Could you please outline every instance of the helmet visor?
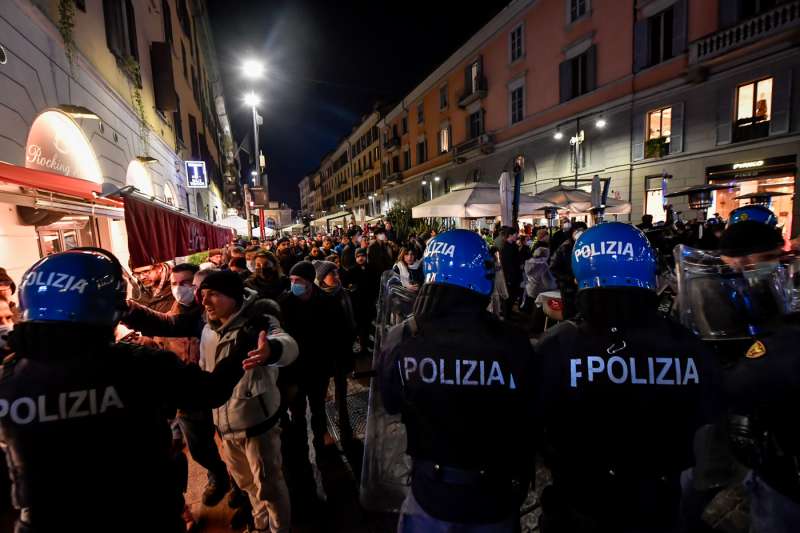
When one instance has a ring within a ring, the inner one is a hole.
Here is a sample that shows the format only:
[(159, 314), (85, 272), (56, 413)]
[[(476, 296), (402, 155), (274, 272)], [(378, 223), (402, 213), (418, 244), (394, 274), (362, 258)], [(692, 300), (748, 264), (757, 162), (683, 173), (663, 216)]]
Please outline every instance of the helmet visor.
[(675, 251), (676, 265), (678, 273), (678, 297), (681, 322), (705, 340), (745, 338), (758, 334), (777, 318), (800, 310), (800, 262), (797, 257), (772, 254), (734, 258), (723, 256), (716, 252), (700, 250), (681, 245)]

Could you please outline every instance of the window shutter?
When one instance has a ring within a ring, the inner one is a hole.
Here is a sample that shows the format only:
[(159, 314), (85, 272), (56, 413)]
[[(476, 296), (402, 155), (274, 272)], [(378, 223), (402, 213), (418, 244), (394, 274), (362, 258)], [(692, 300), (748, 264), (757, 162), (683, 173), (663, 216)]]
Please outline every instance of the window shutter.
[(718, 94), (717, 120), (716, 133), (716, 141), (718, 145), (725, 144), (730, 144), (732, 139), (732, 122), (733, 100), (733, 95), (730, 89), (722, 89)]
[(719, 25), (721, 30), (735, 25), (739, 20), (741, 9), (741, 0), (719, 0)]
[(109, 49), (113, 55), (120, 58), (124, 56), (124, 47), (123, 43), (124, 29), (124, 22), (121, 9), (122, 5), (120, 0), (104, 0), (103, 4), (107, 43)]
[(684, 102), (675, 103), (671, 108), (671, 129), (670, 150), (670, 154), (683, 152), (684, 113)]
[(774, 135), (788, 133), (790, 124), (791, 78), (792, 71), (789, 69), (777, 72), (773, 79), (772, 107), (770, 123), (770, 135)]
[(687, 0), (678, 0), (673, 7), (673, 27), (672, 50), (672, 55), (677, 56), (685, 51), (687, 43)]
[(138, 37), (135, 20), (135, 12), (131, 0), (125, 0), (125, 22), (127, 26), (128, 49), (130, 56), (138, 62), (139, 60)]
[(587, 92), (591, 92), (597, 88), (597, 49), (596, 45), (592, 45), (586, 52), (586, 67), (587, 79), (586, 88)]
[(471, 63), (466, 66), (464, 74), (464, 89), (463, 96), (467, 96), (472, 93), (471, 76), (471, 68), (472, 64)]
[(163, 42), (153, 42), (151, 45), (151, 66), (153, 74), (153, 83), (155, 100), (157, 109), (165, 113), (169, 111), (175, 111), (177, 108), (177, 96), (175, 90), (173, 71), (171, 47), (169, 43)]
[(563, 103), (571, 99), (573, 94), (572, 81), (572, 59), (563, 62), (559, 64), (560, 96), (560, 102)]
[(634, 32), (635, 31), (634, 67), (636, 72), (642, 70), (648, 66), (650, 53), (649, 32), (649, 22), (646, 18), (645, 20), (636, 21)]
[(644, 159), (644, 140), (645, 134), (646, 112), (636, 112), (633, 117), (632, 140), (632, 157), (633, 161), (636, 161)]

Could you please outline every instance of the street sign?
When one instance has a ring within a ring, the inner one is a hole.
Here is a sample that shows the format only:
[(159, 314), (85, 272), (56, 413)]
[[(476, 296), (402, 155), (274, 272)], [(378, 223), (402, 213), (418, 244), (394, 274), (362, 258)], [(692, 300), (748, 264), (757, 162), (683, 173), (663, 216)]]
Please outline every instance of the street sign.
[(185, 166), (187, 177), (187, 188), (208, 188), (208, 177), (206, 171), (206, 166), (204, 161), (185, 161)]

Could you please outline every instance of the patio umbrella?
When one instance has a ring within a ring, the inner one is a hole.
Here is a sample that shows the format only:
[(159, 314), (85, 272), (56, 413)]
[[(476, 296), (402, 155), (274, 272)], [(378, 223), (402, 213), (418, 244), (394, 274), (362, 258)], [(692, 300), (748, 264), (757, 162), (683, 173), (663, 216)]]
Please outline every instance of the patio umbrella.
[[(500, 190), (498, 185), (479, 183), (472, 183), (412, 208), (412, 218), (438, 217), (451, 218), (469, 218), (496, 217), (501, 215)], [(548, 202), (542, 202), (523, 195), (520, 201), (519, 215), (527, 215), (550, 205)]]
[[(590, 214), (592, 206), (592, 193), (579, 189), (567, 187), (559, 185), (546, 190), (531, 196), (537, 202), (548, 202), (560, 209), (564, 209), (573, 214)], [(609, 198), (606, 203), (605, 214), (614, 215), (630, 214), (631, 210), (630, 202)]]

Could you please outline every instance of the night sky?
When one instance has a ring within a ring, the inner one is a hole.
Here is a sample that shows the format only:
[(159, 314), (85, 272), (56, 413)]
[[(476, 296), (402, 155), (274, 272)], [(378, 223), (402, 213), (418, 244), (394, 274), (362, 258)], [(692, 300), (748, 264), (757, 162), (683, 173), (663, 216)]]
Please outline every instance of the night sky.
[[(235, 140), (240, 143), (252, 129), (252, 115), (241, 99), (251, 88), (263, 98), (259, 113), (264, 117), (264, 125), (260, 128), (261, 146), (267, 157), (271, 199), (299, 208), (298, 182), (308, 173), (316, 169), (323, 155), (335, 148), (377, 101), (394, 105), (508, 4), (508, 0), (490, 0), (478, 3), (462, 1), (392, 1), (380, 0), (359, 2), (330, 0), (208, 0), (212, 27)], [(243, 78), (240, 67), (242, 59), (249, 56), (263, 59), (268, 69), (264, 80), (256, 82)]]

